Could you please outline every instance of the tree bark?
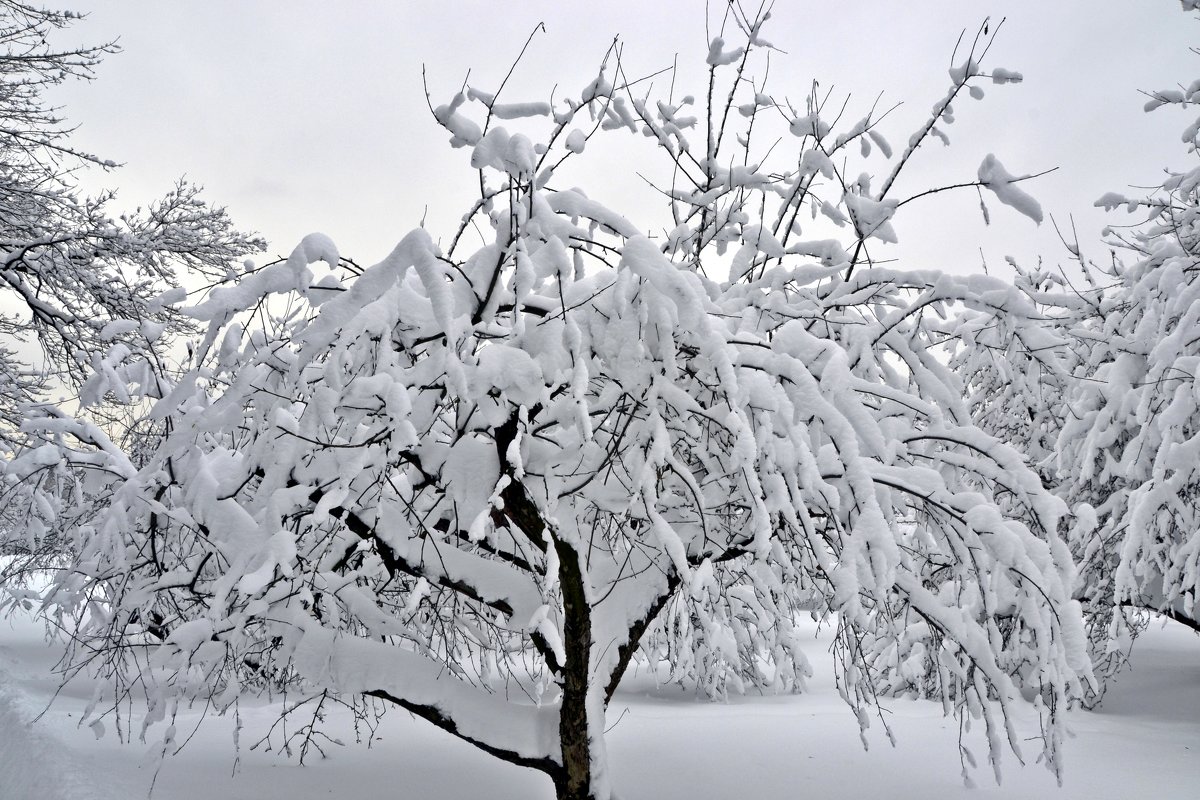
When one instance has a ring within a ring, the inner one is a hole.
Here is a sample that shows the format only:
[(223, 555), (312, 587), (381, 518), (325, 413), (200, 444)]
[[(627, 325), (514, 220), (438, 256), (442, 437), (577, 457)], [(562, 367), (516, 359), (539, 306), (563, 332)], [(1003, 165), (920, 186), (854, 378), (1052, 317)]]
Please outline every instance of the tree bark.
[(565, 659), (562, 674), (562, 702), (560, 712), (560, 740), (563, 770), (554, 780), (558, 800), (598, 800), (593, 792), (588, 697), (590, 678), (590, 656), (592, 644), (591, 614), (578, 554), (573, 546), (555, 537), (554, 544), (559, 560), (559, 578), (564, 610), (563, 632)]

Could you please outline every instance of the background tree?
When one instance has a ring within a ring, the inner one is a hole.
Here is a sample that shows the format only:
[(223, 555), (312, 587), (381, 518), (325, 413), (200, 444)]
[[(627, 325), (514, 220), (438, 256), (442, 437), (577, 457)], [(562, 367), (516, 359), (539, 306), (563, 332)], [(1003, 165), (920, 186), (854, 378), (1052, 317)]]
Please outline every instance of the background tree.
[[(1089, 321), (1078, 330), (1082, 360), (1076, 372), (1058, 445), (1058, 466), (1062, 495), (1073, 505), (1077, 519), (1071, 543), (1079, 561), (1094, 657), (1113, 671), (1143, 622), (1146, 609), (1160, 613), (1200, 630), (1200, 448), (1200, 395), (1197, 391), (1197, 367), (1200, 363), (1200, 212), (1197, 194), (1200, 168), (1168, 173), (1157, 190), (1140, 199), (1108, 194), (1096, 204), (1150, 214), (1145, 224), (1111, 231), (1111, 246), (1133, 258), (1130, 264), (1114, 258), (1111, 269), (1098, 271), (1109, 283)], [(1186, 87), (1151, 93), (1145, 110), (1193, 104), (1200, 95), (1200, 81)], [(1197, 151), (1198, 121), (1187, 125), (1182, 138), (1193, 156)]]
[[(12, 0), (0, 0), (0, 301), (0, 454), (42, 443), (22, 427), (30, 405), (48, 400), (51, 392), (75, 392), (89, 374), (105, 371), (107, 363), (139, 358), (145, 360), (145, 380), (152, 384), (167, 366), (160, 356), (180, 334), (192, 330), (183, 318), (157, 299), (186, 273), (195, 281), (227, 279), (232, 262), (263, 247), (262, 241), (237, 231), (223, 209), (207, 205), (195, 186), (182, 181), (163, 197), (144, 208), (114, 219), (109, 210), (114, 193), (85, 198), (75, 181), (77, 170), (117, 166), (73, 147), (61, 113), (47, 101), (46, 90), (71, 79), (89, 79), (102, 58), (117, 51), (113, 44), (63, 49), (55, 47), (56, 34), (79, 18), (76, 14), (43, 9)], [(8, 544), (28, 553), (39, 549), (40, 516), (27, 507), (5, 506), (0, 523), (6, 529)], [(105, 421), (110, 435), (119, 437), (124, 415), (113, 416), (93, 401), (90, 415)], [(45, 486), (49, 497), (66, 491), (74, 475), (67, 469)]]
[[(1096, 205), (1149, 215), (1143, 223), (1106, 231), (1114, 257), (1109, 267), (1084, 259), (1076, 236), (1063, 242), (1083, 273), (1075, 284), (1062, 272), (1016, 270), (1015, 283), (1044, 314), (1041, 325), (1014, 328), (1014, 320), (968, 311), (957, 322), (959, 334), (946, 336), (954, 352), (950, 365), (965, 378), (964, 395), (977, 423), (990, 434), (1017, 445), (1048, 487), (1073, 506), (1068, 535), (1081, 572), (1075, 595), (1084, 600), (1090, 650), (1100, 684), (1088, 704), (1099, 703), (1107, 683), (1125, 664), (1134, 641), (1155, 611), (1197, 629), (1196, 589), (1200, 574), (1200, 526), (1197, 521), (1195, 365), (1198, 359), (1196, 212), (1200, 171), (1170, 172), (1158, 188), (1142, 199), (1109, 193)], [(1149, 94), (1145, 111), (1193, 103), (1199, 84)], [(1198, 122), (1186, 127), (1182, 139), (1195, 154)]]
[[(90, 167), (113, 168), (115, 164), (74, 148), (59, 110), (47, 104), (46, 89), (72, 79), (90, 80), (102, 57), (117, 51), (113, 44), (67, 49), (54, 48), (54, 34), (79, 18), (77, 14), (42, 9), (12, 0), (0, 2), (0, 142), (0, 239), (4, 257), (0, 278), (4, 312), (0, 326), (6, 344), (0, 352), (7, 400), (42, 397), (46, 379), (77, 383), (94, 368), (93, 359), (118, 341), (137, 348), (156, 341), (181, 320), (155, 298), (176, 283), (181, 273), (225, 280), (233, 260), (263, 247), (261, 241), (237, 232), (223, 209), (207, 206), (195, 186), (182, 182), (150, 206), (113, 219), (107, 210), (114, 193), (92, 198), (82, 196), (73, 178), (78, 169)], [(31, 367), (28, 347), (14, 353), (15, 342), (27, 342), (30, 335), (36, 337), (41, 363)], [(5, 405), (7, 435), (12, 432), (15, 406)]]
[[(323, 235), (308, 236), (288, 258), (214, 290), (186, 313), (209, 326), (187, 370), (159, 395), (147, 417), (168, 426), (154, 450), (136, 459), (92, 424), (50, 411), (25, 423), (54, 441), (9, 463), (8, 485), (36, 500), (38, 475), (85, 463), (97, 478), (78, 491), (103, 495), (102, 512), (82, 525), (43, 520), (75, 543), (76, 561), (40, 599), (76, 637), (69, 668), (107, 668), (115, 681), (93, 712), (120, 716), (134, 689), (148, 693), (148, 725), (197, 696), (227, 710), (245, 688), (289, 685), (318, 719), (326, 702), (395, 704), (500, 758), (546, 772), (561, 798), (605, 798), (611, 793), (604, 739), (605, 708), (632, 660), (670, 658), (675, 674), (716, 693), (748, 685), (794, 688), (807, 669), (790, 624), (803, 604), (836, 621), (839, 687), (865, 727), (879, 694), (935, 694), (964, 721), (981, 717), (996, 769), (1004, 741), (1020, 752), (1010, 712), (1023, 687), (1037, 698), (1045, 762), (1057, 768), (1063, 706), (1089, 678), (1069, 552), (1056, 533), (1062, 507), (1012, 449), (973, 424), (954, 375), (932, 353), (947, 334), (937, 315), (957, 305), (1031, 324), (1040, 314), (1022, 293), (997, 280), (891, 269), (873, 264), (870, 240), (892, 240), (898, 173), (951, 116), (951, 101), (984, 80), (1005, 83), (1015, 74), (978, 66), (991, 40), (979, 36), (951, 74), (952, 85), (881, 184), (846, 172), (853, 151), (890, 150), (873, 112), (840, 134), (826, 97), (809, 95), (802, 110), (771, 98), (746, 69), (768, 14), (747, 18), (732, 4), (724, 24), (743, 44), (710, 43), (706, 103), (635, 94), (616, 56), (583, 91), (557, 103), (507, 103), (471, 87), (432, 111), (478, 172), (480, 195), (444, 247), (418, 228), (374, 268), (353, 269)], [(669, 222), (661, 239), (556, 178), (610, 128), (647, 137), (668, 159)], [(88, 397), (137, 397), (142, 366), (111, 360), (89, 383)], [(973, 183), (1032, 216), (1036, 208), (991, 155)], [(768, 161), (753, 157), (760, 130), (782, 123), (791, 139)], [(844, 241), (811, 235), (837, 224), (851, 232)]]
[(1063, 277), (1039, 265), (1036, 270), (1025, 270), (1013, 262), (1013, 285), (1040, 314), (1032, 319), (1014, 318), (1005, 314), (980, 313), (967, 308), (947, 326), (946, 340), (952, 352), (949, 365), (962, 378), (965, 402), (975, 423), (990, 434), (1017, 447), (1048, 489), (1055, 487), (1055, 456), (1075, 354), (1071, 332), (1093, 306), (1095, 299), (1070, 292)]

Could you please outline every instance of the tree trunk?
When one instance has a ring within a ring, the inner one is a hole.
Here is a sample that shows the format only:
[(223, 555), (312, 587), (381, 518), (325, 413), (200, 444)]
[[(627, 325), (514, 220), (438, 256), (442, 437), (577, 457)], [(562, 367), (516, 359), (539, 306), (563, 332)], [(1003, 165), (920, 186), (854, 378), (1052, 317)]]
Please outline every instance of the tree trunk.
[(591, 617), (578, 555), (574, 547), (556, 538), (554, 543), (559, 559), (560, 586), (563, 599), (564, 619), (563, 630), (565, 661), (562, 677), (562, 702), (560, 712), (560, 739), (563, 768), (561, 774), (553, 776), (558, 800), (603, 800), (595, 795), (592, 783), (592, 750), (589, 739), (589, 711), (590, 655), (592, 642)]

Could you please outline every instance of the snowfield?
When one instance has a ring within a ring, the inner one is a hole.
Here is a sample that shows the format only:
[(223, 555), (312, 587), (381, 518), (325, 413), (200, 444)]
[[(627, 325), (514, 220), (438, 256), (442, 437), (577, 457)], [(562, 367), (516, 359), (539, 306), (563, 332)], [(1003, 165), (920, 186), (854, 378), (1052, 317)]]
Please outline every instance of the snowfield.
[[(897, 739), (893, 749), (875, 719), (864, 752), (855, 720), (833, 689), (827, 653), (831, 635), (809, 623), (808, 655), (817, 673), (803, 695), (738, 697), (725, 704), (710, 703), (676, 686), (658, 686), (644, 671), (629, 675), (610, 706), (608, 742), (617, 795), (625, 800), (756, 797), (889, 798), (1041, 798), (1101, 800), (1194, 798), (1200, 782), (1200, 638), (1176, 623), (1156, 624), (1138, 641), (1131, 668), (1112, 684), (1101, 711), (1073, 713), (1064, 787), (1057, 790), (1052, 774), (1035, 763), (1022, 768), (1006, 752), (1002, 785), (997, 787), (986, 764), (972, 773), (978, 789), (964, 788), (956, 748), (958, 725), (930, 701), (895, 700), (885, 712)], [(0, 792), (2, 800), (120, 800), (150, 796), (156, 800), (253, 800), (362, 797), (518, 800), (553, 797), (552, 785), (542, 774), (501, 762), (398, 710), (387, 715), (369, 748), (356, 745), (346, 717), (331, 715), (331, 733), (348, 742), (300, 766), (283, 754), (249, 749), (274, 718), (274, 706), (244, 707), (240, 754), (233, 748), (232, 719), (210, 718), (191, 736), (202, 715), (199, 709), (177, 720), (178, 740), (191, 739), (180, 754), (160, 761), (155, 745), (120, 743), (111, 728), (100, 739), (89, 726), (78, 724), (92, 687), (82, 684), (69, 685), (46, 710), (58, 686), (51, 672), (56, 656), (35, 620), (15, 618), (0, 623)], [(986, 750), (977, 730), (966, 738), (982, 765)], [(1035, 731), (1036, 717), (1030, 711), (1021, 721), (1030, 737)], [(159, 725), (147, 739), (162, 735)]]

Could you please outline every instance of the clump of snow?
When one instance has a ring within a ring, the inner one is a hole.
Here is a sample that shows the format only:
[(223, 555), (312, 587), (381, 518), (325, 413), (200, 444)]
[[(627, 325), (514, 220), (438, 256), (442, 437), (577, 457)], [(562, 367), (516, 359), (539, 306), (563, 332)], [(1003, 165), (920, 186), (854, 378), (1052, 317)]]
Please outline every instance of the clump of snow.
[(876, 238), (884, 242), (897, 243), (897, 237), (891, 222), (899, 202), (893, 199), (880, 201), (858, 193), (847, 192), (842, 199), (858, 232), (865, 238)]
[(979, 167), (978, 177), (981, 184), (993, 192), (1000, 201), (1040, 224), (1043, 219), (1043, 212), (1039, 203), (1015, 184), (1021, 179), (1010, 174), (993, 154), (988, 154)]
[(549, 102), (526, 102), (522, 103), (491, 103), (490, 108), (491, 113), (499, 119), (509, 120), (540, 116), (549, 116), (552, 110)]
[(575, 154), (579, 154), (583, 153), (586, 143), (586, 136), (582, 130), (574, 129), (566, 136), (566, 145), (569, 150)]
[(886, 158), (892, 158), (893, 152), (891, 145), (883, 135), (873, 128), (867, 130), (867, 134), (874, 143), (880, 150)]
[(994, 83), (998, 84), (1013, 83), (1017, 83), (1023, 81), (1023, 75), (1019, 72), (1009, 70), (1002, 68), (993, 68), (991, 71), (991, 77)]
[(724, 49), (725, 41), (720, 37), (716, 37), (711, 41), (708, 55), (706, 61), (710, 66), (721, 66), (731, 64), (742, 58), (745, 52), (745, 47), (738, 47), (728, 51)]
[(133, 331), (138, 329), (139, 325), (136, 321), (130, 320), (114, 320), (106, 324), (102, 329), (99, 336), (102, 341), (108, 342)]
[(516, 177), (532, 172), (536, 164), (536, 155), (531, 140), (523, 134), (510, 135), (504, 127), (497, 127), (488, 131), (473, 149), (471, 159), (471, 168), (478, 169), (489, 167)]
[(477, 144), (483, 134), (478, 124), (457, 112), (466, 99), (463, 94), (459, 93), (453, 99), (451, 103), (439, 106), (434, 110), (434, 116), (441, 125), (451, 132), (452, 136), (450, 143), (453, 147), (460, 147)]
[(161, 293), (150, 301), (149, 306), (150, 310), (157, 311), (165, 307), (177, 304), (185, 301), (187, 297), (187, 291), (182, 287), (175, 287)]

